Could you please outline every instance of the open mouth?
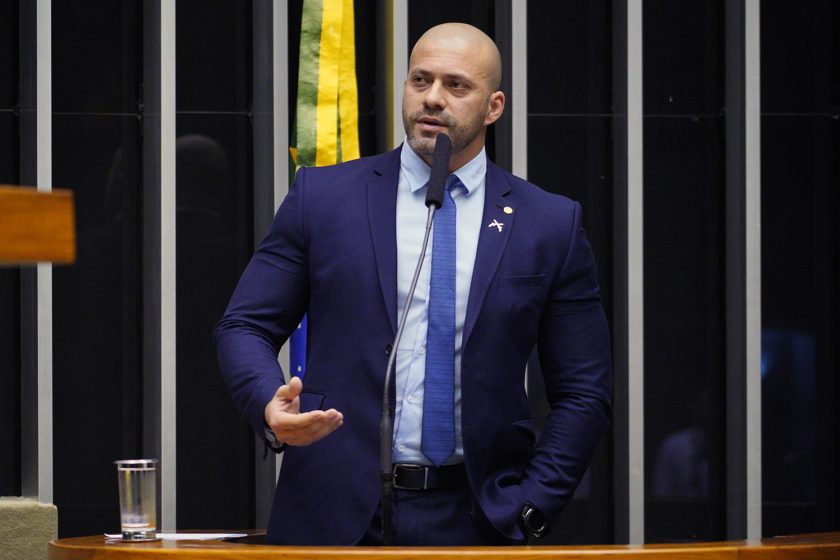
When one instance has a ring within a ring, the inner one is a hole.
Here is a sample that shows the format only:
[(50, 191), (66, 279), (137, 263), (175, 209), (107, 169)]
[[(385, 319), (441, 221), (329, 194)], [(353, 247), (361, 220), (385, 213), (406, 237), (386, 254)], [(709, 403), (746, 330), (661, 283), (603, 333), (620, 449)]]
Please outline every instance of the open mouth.
[(418, 120), (418, 124), (422, 129), (429, 130), (439, 130), (447, 127), (447, 125), (443, 122), (437, 119), (428, 117), (424, 117)]

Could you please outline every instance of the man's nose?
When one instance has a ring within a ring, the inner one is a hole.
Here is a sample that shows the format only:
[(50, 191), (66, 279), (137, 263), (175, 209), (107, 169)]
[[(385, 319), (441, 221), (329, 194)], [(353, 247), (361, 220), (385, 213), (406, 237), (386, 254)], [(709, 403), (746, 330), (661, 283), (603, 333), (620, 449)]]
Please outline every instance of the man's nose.
[(445, 97), (445, 93), (443, 85), (440, 81), (436, 81), (431, 84), (431, 87), (427, 90), (424, 102), (426, 106), (432, 109), (440, 109), (444, 108), (446, 104)]

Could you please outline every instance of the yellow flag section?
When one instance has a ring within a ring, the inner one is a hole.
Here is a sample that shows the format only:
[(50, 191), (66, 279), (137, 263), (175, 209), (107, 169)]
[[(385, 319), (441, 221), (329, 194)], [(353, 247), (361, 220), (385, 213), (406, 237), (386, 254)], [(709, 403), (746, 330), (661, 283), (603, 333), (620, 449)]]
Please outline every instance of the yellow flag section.
[[(355, 45), (353, 0), (304, 0), (301, 29), (298, 87), (293, 145), (289, 150), (296, 167), (330, 165), (360, 157), (358, 133), (358, 102), (355, 66)], [(290, 362), (291, 374), (303, 378), (306, 368), (307, 320), (306, 316), (290, 337)]]
[(302, 19), (295, 135), (297, 146), (292, 152), (296, 167), (329, 165), (360, 157), (358, 133), (358, 102), (355, 66), (355, 46), (353, 0), (304, 0)]

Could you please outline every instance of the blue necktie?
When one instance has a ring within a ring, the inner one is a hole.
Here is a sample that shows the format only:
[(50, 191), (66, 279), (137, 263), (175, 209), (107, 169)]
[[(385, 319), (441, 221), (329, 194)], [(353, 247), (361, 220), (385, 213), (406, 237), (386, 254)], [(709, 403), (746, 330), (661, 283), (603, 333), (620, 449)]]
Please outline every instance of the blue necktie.
[(455, 450), (454, 390), (456, 287), (456, 207), (451, 195), (451, 189), (462, 184), (455, 175), (450, 175), (447, 181), (441, 208), (436, 211), (434, 223), (426, 350), (426, 367), (425, 372), (421, 451), (435, 465), (440, 466)]

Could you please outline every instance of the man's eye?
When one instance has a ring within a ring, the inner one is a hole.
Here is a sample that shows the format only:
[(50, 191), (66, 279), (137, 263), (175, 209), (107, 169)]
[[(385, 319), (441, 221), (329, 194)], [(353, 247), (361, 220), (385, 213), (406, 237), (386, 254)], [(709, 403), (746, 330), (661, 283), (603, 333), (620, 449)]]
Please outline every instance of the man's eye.
[(454, 89), (464, 89), (468, 86), (465, 83), (456, 81), (455, 82), (451, 82), (450, 86)]

